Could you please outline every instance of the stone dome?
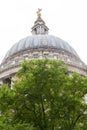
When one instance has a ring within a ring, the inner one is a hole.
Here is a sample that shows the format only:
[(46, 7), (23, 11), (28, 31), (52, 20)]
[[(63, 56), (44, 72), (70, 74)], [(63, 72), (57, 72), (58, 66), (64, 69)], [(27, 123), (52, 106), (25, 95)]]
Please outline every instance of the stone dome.
[(38, 49), (42, 48), (45, 49), (50, 49), (61, 50), (69, 53), (77, 57), (78, 57), (77, 53), (76, 52), (68, 43), (61, 39), (57, 37), (50, 35), (31, 35), (33, 36), (29, 36), (21, 40), (12, 46), (10, 50), (6, 53), (4, 60), (4, 61), (14, 55), (20, 53), (24, 51)]
[(24, 60), (39, 59), (43, 59), (47, 57), (50, 59), (53, 59), (57, 60), (62, 59), (67, 66), (68, 64), (68, 70), (69, 74), (75, 71), (76, 72), (80, 74), (80, 75), (87, 76), (87, 66), (81, 60), (74, 49), (65, 41), (55, 36), (51, 35), (48, 34), (49, 29), (45, 24), (45, 23), (41, 17), (41, 13), (39, 12), (42, 10), (38, 10), (38, 15), (37, 19), (34, 23), (34, 25), (32, 28), (32, 36), (27, 36), (27, 37), (22, 39), (16, 43), (9, 49), (4, 58), (1, 64), (0, 65), (0, 84), (2, 84), (7, 83), (11, 85), (11, 79), (15, 80), (14, 79), (16, 74), (20, 68), (20, 66), (23, 61)]

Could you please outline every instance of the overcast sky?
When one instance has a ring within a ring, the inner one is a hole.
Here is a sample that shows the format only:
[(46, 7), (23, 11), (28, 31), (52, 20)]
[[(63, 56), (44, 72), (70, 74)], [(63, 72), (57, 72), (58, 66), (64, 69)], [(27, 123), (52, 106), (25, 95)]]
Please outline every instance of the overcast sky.
[(27, 35), (31, 35), (31, 28), (33, 25), (37, 17), (36, 12), (38, 8), (41, 8), (42, 10), (42, 18), (45, 22), (49, 29), (49, 33), (50, 35), (54, 35), (68, 42), (76, 51), (82, 60), (83, 61), (87, 64), (87, 0), (0, 0), (0, 64), (7, 51), (17, 42), (23, 38), (29, 36)]

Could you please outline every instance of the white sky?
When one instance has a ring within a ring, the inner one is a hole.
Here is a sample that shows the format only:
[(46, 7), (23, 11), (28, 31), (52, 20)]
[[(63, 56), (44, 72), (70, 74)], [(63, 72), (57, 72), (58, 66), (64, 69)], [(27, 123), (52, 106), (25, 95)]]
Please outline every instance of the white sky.
[(38, 8), (42, 8), (42, 18), (46, 23), (50, 30), (49, 29), (49, 34), (57, 36), (66, 41), (74, 48), (82, 60), (83, 61), (87, 64), (87, 0), (0, 0), (0, 64), (7, 51), (11, 48), (13, 44), (17, 42), (21, 39), (29, 35), (31, 35), (31, 28), (33, 25), (37, 17), (36, 12)]

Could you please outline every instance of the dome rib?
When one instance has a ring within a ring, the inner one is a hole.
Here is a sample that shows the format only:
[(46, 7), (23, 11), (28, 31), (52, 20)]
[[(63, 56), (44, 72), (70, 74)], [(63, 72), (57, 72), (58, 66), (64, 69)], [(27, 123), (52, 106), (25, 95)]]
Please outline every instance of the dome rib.
[(50, 35), (31, 35), (33, 36), (29, 36), (21, 40), (17, 43), (13, 45), (11, 49), (9, 50), (5, 56), (4, 60), (5, 60), (10, 57), (16, 54), (27, 50), (34, 49), (45, 48), (62, 50), (70, 53), (76, 56), (77, 57), (79, 57), (76, 52), (68, 43), (61, 39), (57, 37)]

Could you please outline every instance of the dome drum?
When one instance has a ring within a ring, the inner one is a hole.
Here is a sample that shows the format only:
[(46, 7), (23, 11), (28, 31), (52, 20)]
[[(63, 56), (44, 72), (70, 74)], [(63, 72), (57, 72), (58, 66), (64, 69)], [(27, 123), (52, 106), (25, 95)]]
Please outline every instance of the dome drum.
[[(42, 49), (38, 48), (40, 49), (29, 50), (18, 53), (14, 54), (16, 55), (11, 56), (2, 62), (1, 66), (0, 67), (1, 68), (0, 71), (0, 80), (2, 77), (2, 79), (6, 76), (4, 75), (9, 75), (10, 73), (13, 74), (17, 72), (20, 67), (20, 63), (21, 64), (23, 60), (38, 59), (43, 59), (47, 57), (50, 59), (55, 59), (57, 60), (62, 59), (69, 67), (70, 71), (73, 71), (71, 70), (75, 71), (77, 67), (78, 73), (81, 73), (79, 74), (83, 75), (87, 76), (87, 70), (86, 72), (87, 67), (86, 66), (79, 58), (74, 55), (73, 55), (70, 53), (59, 50), (51, 49), (44, 49), (44, 48)], [(71, 69), (72, 68), (74, 69)]]

